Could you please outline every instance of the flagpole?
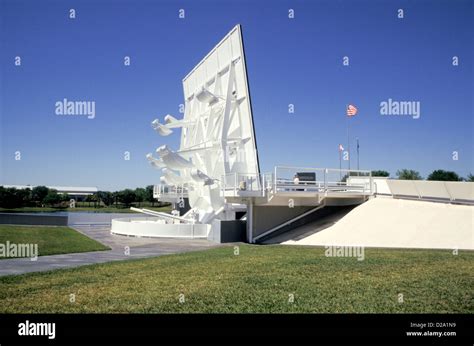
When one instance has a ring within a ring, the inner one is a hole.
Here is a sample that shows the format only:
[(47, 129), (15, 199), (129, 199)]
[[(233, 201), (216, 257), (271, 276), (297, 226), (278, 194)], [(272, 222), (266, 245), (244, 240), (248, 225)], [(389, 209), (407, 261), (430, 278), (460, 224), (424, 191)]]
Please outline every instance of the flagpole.
[[(350, 144), (350, 116), (347, 115), (348, 120), (347, 121), (347, 140), (348, 144), (347, 148), (348, 154), (348, 170), (352, 169), (351, 168), (350, 161), (351, 161)], [(347, 110), (348, 106), (348, 104), (346, 107)], [(349, 175), (349, 172), (348, 173)]]
[(356, 137), (357, 143), (357, 170), (359, 170), (359, 139), (360, 138)]
[(340, 183), (342, 180), (342, 149), (341, 151), (339, 146), (338, 150), (339, 154), (339, 165), (340, 173), (339, 171), (340, 175)]

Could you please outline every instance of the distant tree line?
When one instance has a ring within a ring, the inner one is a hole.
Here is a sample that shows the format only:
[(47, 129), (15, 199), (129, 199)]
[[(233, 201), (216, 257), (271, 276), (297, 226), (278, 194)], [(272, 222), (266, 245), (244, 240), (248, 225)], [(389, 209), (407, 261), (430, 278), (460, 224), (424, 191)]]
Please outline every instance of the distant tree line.
[[(0, 186), (0, 208), (42, 207), (45, 206), (65, 208), (69, 207), (71, 196), (65, 193), (59, 193), (55, 189), (50, 189), (44, 186), (38, 186), (31, 189), (29, 188), (24, 189), (8, 188)], [(153, 197), (153, 186), (150, 185), (145, 188), (127, 189), (115, 192), (101, 191), (85, 197), (83, 201), (87, 202), (89, 207), (128, 207), (135, 205), (139, 207), (145, 202), (152, 206), (159, 205), (161, 207), (162, 203), (156, 201)]]
[[(433, 181), (463, 181), (474, 182), (474, 175), (470, 173), (466, 178), (461, 177), (456, 173), (452, 171), (448, 171), (439, 169), (432, 172), (427, 176), (426, 180)], [(418, 171), (414, 170), (406, 169), (401, 169), (396, 172), (397, 178), (401, 180), (423, 180), (423, 178)], [(385, 177), (389, 177), (390, 173), (386, 171), (382, 170), (375, 170), (371, 172), (372, 176)]]

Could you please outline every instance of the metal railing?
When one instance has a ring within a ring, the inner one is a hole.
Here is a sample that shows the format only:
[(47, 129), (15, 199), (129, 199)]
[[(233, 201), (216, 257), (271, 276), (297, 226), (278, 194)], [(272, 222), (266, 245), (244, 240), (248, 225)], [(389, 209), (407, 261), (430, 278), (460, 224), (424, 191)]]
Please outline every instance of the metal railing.
[[(277, 177), (274, 182), (274, 190), (276, 193), (300, 191), (301, 192), (315, 192), (322, 193), (331, 192), (372, 194), (370, 181), (372, 172), (363, 170), (332, 169), (326, 168), (315, 168), (284, 166), (276, 166), (274, 170), (274, 176)], [(349, 177), (369, 177), (367, 181), (356, 183), (351, 183)]]
[(259, 195), (264, 196), (266, 188), (268, 187), (266, 181), (266, 175), (264, 174), (231, 173), (222, 176), (221, 189), (224, 193), (229, 192), (235, 196), (244, 194)]
[(154, 185), (153, 190), (153, 194), (154, 198), (160, 199), (161, 198), (173, 199), (186, 198), (188, 197), (188, 191), (187, 187), (183, 186), (174, 186), (162, 184), (158, 184), (160, 185)]
[[(349, 193), (365, 195), (372, 194), (372, 179), (370, 171), (358, 170), (315, 168), (284, 166), (275, 166), (273, 173), (252, 174), (238, 173), (233, 173), (223, 176), (221, 186), (222, 190), (225, 195), (243, 196), (247, 195), (258, 196), (265, 196), (269, 191), (273, 194), (298, 193)], [(363, 177), (365, 178), (350, 182), (352, 177)]]

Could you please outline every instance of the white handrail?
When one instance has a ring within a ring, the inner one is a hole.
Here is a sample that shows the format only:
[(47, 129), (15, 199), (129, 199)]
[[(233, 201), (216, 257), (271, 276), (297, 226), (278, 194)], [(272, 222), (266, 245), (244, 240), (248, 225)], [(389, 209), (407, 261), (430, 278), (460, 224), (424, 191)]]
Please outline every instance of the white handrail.
[(143, 208), (139, 208), (131, 207), (130, 209), (134, 211), (146, 214), (163, 218), (168, 219), (178, 220), (187, 223), (194, 223), (194, 220), (185, 218), (183, 217), (176, 216), (162, 212), (159, 212)]
[(325, 205), (324, 200), (320, 205), (302, 214), (298, 215), (298, 216), (283, 223), (253, 238), (253, 242), (274, 232), (298, 220), (320, 209), (324, 207)]
[[(223, 193), (232, 191), (235, 196), (241, 195), (244, 190), (246, 194), (253, 192), (263, 197), (272, 190), (267, 190), (267, 186), (273, 188), (273, 193), (291, 192), (296, 189), (299, 192), (312, 192), (325, 193), (329, 192), (336, 193), (353, 193), (372, 194), (372, 184), (356, 182), (352, 183), (348, 182), (350, 177), (361, 177), (351, 174), (354, 172), (361, 172), (369, 174), (365, 176), (371, 180), (371, 172), (362, 170), (328, 169), (275, 166), (273, 174), (269, 173), (252, 174), (248, 173), (230, 173), (223, 176), (222, 181), (221, 189)], [(322, 172), (323, 180), (299, 180), (297, 184), (290, 177), (278, 177), (278, 169), (283, 168), (286, 170), (291, 169), (291, 174), (303, 170), (315, 173), (315, 178), (318, 171)], [(344, 172), (346, 177), (346, 181), (333, 180), (332, 172)], [(241, 185), (245, 181), (245, 189), (241, 191)], [(228, 184), (229, 180), (233, 183)]]

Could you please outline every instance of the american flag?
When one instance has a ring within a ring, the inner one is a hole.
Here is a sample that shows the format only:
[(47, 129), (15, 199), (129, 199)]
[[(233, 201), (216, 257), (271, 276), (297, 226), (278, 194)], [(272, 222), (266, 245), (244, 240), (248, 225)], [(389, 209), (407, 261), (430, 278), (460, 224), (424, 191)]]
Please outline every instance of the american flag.
[(357, 108), (353, 105), (349, 104), (347, 107), (347, 116), (351, 117), (356, 115), (357, 113)]
[(344, 151), (344, 146), (343, 148), (342, 144), (339, 144), (339, 151)]

